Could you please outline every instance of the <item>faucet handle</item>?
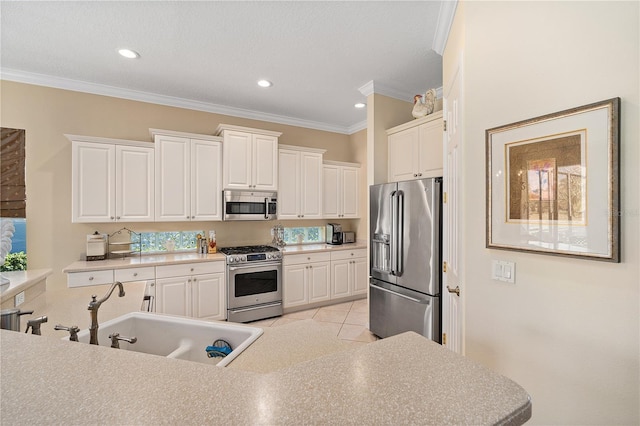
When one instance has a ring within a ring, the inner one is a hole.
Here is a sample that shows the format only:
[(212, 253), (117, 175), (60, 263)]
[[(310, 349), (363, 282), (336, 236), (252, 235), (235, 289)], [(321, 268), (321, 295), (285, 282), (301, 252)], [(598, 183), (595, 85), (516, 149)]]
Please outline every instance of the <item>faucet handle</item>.
[(74, 325), (74, 326), (69, 327), (58, 324), (53, 328), (56, 330), (60, 330), (69, 331), (70, 335), (69, 340), (72, 341), (78, 342), (78, 332), (80, 331), (79, 327)]
[(111, 347), (114, 348), (119, 349), (119, 341), (124, 341), (131, 344), (138, 342), (136, 337), (128, 337), (122, 336), (121, 337), (119, 333), (113, 333), (108, 336), (111, 340), (112, 342)]

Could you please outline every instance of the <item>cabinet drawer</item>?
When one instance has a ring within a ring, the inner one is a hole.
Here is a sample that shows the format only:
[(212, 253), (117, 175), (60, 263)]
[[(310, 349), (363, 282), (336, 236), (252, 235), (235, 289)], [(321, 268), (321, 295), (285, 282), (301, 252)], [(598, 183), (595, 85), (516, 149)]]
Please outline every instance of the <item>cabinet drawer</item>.
[(161, 266), (156, 266), (156, 277), (161, 278), (196, 275), (203, 274), (225, 272), (225, 265), (224, 261), (216, 261), (214, 262), (203, 262), (184, 264)]
[(367, 249), (363, 248), (362, 249), (348, 250), (338, 250), (331, 252), (331, 260), (338, 260), (351, 259), (367, 257)]
[(318, 262), (330, 261), (332, 255), (328, 252), (317, 252), (315, 253), (301, 254), (289, 255), (285, 255), (283, 259), (283, 265), (292, 265), (309, 263)]
[(68, 273), (68, 287), (78, 287), (99, 285), (106, 284), (110, 284), (114, 282), (114, 270), (100, 270), (98, 271), (82, 272)]
[(143, 280), (151, 280), (155, 279), (155, 267), (142, 267), (140, 268), (136, 268), (118, 269), (114, 271), (115, 281), (125, 282)]

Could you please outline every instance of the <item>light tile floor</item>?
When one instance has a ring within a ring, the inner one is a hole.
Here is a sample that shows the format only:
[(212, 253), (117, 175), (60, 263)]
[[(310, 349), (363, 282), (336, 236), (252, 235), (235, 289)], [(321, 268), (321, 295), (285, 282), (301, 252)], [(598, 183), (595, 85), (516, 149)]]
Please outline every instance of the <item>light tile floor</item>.
[(280, 317), (257, 321), (249, 324), (261, 327), (274, 327), (293, 322), (307, 319), (311, 319), (317, 324), (322, 326), (331, 331), (339, 338), (347, 342), (358, 344), (368, 343), (377, 340), (377, 337), (368, 330), (368, 308), (367, 299), (361, 299), (351, 302), (343, 303), (286, 314)]

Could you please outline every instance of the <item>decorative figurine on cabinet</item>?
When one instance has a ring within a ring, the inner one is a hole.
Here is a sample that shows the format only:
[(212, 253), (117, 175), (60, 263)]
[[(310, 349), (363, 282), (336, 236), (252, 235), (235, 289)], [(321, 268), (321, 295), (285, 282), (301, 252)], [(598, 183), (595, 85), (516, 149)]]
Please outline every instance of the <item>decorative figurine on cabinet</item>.
[(436, 89), (430, 89), (424, 94), (424, 100), (422, 95), (414, 95), (414, 106), (412, 112), (413, 118), (420, 118), (433, 113), (435, 107), (436, 97)]

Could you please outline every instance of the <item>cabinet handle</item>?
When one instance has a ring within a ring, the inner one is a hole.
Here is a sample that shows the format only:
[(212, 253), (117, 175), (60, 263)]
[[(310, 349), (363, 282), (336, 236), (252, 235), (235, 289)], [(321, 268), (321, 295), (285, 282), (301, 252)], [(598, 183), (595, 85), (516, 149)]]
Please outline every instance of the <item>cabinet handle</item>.
[(191, 216), (192, 219), (195, 219), (195, 216)]
[(153, 283), (152, 281), (150, 284), (150, 287), (154, 287), (155, 285), (154, 281)]
[(87, 279), (90, 281), (91, 281), (95, 278), (92, 276), (91, 276)]
[(190, 271), (193, 272), (194, 270), (194, 268), (190, 268)]
[(114, 216), (111, 216), (110, 219), (113, 220), (115, 219)]
[(119, 219), (122, 217), (118, 216), (116, 218), (117, 220), (121, 220)]
[(135, 277), (139, 276), (138, 275), (138, 273), (136, 272), (132, 275)]

